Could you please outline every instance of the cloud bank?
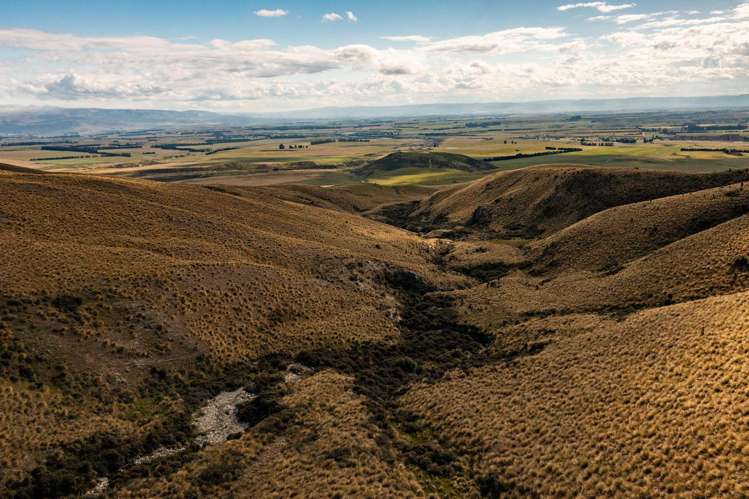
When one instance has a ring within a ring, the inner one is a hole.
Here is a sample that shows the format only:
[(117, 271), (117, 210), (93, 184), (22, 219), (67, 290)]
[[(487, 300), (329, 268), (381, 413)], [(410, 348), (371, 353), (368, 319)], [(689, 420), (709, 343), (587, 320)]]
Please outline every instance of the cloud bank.
[[(588, 19), (606, 28), (603, 34), (584, 36), (562, 26), (548, 27), (528, 26), (439, 40), (416, 34), (380, 36), (381, 43), (320, 47), (312, 45), (284, 45), (267, 37), (242, 40), (179, 41), (150, 36), (97, 37), (15, 28), (0, 29), (0, 55), (0, 74), (0, 104), (62, 104), (82, 106), (192, 108), (267, 111), (333, 105), (415, 103), (419, 102), (694, 94), (743, 93), (749, 86), (749, 1), (719, 12), (619, 12), (624, 4), (588, 3), (571, 5), (570, 9), (619, 9)], [(331, 22), (355, 22), (349, 14)]]

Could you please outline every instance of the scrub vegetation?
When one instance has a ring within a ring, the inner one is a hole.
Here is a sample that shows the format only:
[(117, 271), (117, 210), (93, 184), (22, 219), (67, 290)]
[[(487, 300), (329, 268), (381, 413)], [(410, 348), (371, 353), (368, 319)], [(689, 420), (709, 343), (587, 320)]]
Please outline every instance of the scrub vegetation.
[[(318, 146), (329, 149), (378, 148), (389, 141), (415, 144), (388, 124), (367, 142), (275, 138), (233, 143), (171, 142), (170, 154), (201, 155), (205, 147), (222, 149), (209, 157), (221, 162), (224, 155), (235, 165), (197, 178), (186, 166), (80, 167), (73, 173), (16, 160), (0, 167), (0, 497), (371, 497), (663, 496), (749, 496), (749, 169), (716, 167), (723, 159), (691, 158), (705, 164), (695, 174), (680, 158), (650, 168), (620, 164), (581, 165), (571, 158), (608, 147), (622, 156), (629, 146), (640, 162), (650, 162), (651, 141), (543, 156), (553, 163), (501, 171), (484, 159), (520, 151), (532, 154), (540, 142), (487, 127), (450, 124), (466, 134), (437, 138), (432, 123), (411, 123), (420, 133), (420, 145), (406, 151), (374, 149), (325, 173), (348, 179), (336, 184), (271, 182), (254, 186), (245, 179), (317, 172), (321, 164), (261, 166), (239, 157), (244, 147), (269, 148), (273, 139), (301, 157)], [(585, 120), (565, 121), (564, 132), (545, 139), (549, 148), (604, 135)], [(632, 124), (607, 132), (623, 141)]]

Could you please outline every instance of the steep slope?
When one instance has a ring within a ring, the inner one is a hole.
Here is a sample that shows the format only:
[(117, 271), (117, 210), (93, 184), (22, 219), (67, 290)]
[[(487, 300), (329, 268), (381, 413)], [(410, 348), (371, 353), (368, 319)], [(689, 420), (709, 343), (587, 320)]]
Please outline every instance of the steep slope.
[(720, 186), (749, 180), (749, 170), (702, 175), (617, 169), (556, 166), (543, 166), (494, 174), (473, 182), (462, 188), (448, 190), (434, 195), (420, 204), (409, 216), (409, 224), (431, 228), (464, 225), (472, 232), (485, 235), (492, 234), (508, 237), (532, 238), (550, 234), (607, 208)]
[[(586, 312), (625, 314), (641, 308), (647, 308), (743, 291), (749, 288), (749, 215), (743, 215), (712, 228), (674, 242), (625, 264), (614, 272), (604, 273), (574, 270), (557, 274), (535, 276), (518, 269), (487, 284), (456, 292), (462, 317), (467, 321), (480, 327), (495, 330), (500, 329), (509, 322), (530, 317)], [(583, 251), (579, 258), (587, 259)]]
[(720, 224), (749, 212), (749, 185), (737, 184), (728, 186), (621, 206), (599, 212), (544, 239), (529, 244), (529, 254), (537, 273), (558, 272), (569, 269), (615, 271), (627, 262), (645, 255), (661, 247)]
[(13, 173), (22, 173), (29, 174), (38, 173), (42, 173), (42, 172), (33, 168), (11, 164), (4, 163), (0, 163), (0, 173), (6, 172)]
[[(260, 191), (245, 191), (244, 198), (199, 188), (73, 176), (42, 176), (3, 177), (0, 214), (4, 285), (2, 291), (7, 298), (52, 300), (63, 295), (98, 302), (88, 289), (95, 287), (142, 302), (161, 301), (144, 306), (165, 307), (165, 295), (179, 311), (178, 318), (164, 317), (154, 321), (184, 331), (187, 336), (200, 335), (213, 343), (204, 346), (218, 357), (237, 356), (252, 352), (251, 342), (239, 332), (221, 331), (222, 316), (237, 321), (240, 312), (248, 331), (259, 326), (275, 308), (281, 325), (307, 332), (316, 320), (326, 324), (320, 334), (336, 335), (328, 323), (359, 310), (367, 300), (372, 307), (380, 296), (349, 280), (352, 275), (374, 273), (387, 265), (416, 271), (428, 278), (440, 279), (426, 259), (425, 244), (414, 237), (384, 225), (343, 214), (283, 202)], [(231, 312), (234, 305), (219, 298), (231, 293), (233, 302), (245, 304), (240, 311)], [(350, 303), (340, 311), (335, 304), (338, 299)], [(331, 309), (326, 309), (320, 300), (329, 296)], [(227, 273), (243, 274), (243, 278), (227, 279)], [(311, 333), (309, 341), (320, 341), (320, 337)], [(229, 344), (219, 346), (220, 337)], [(305, 296), (317, 298), (313, 304)]]
[(545, 331), (544, 339), (551, 342), (540, 353), (456, 374), (434, 383), (416, 386), (402, 400), (403, 409), (413, 412), (475, 463), (487, 493), (527, 496), (657, 496), (673, 494), (740, 497), (749, 494), (749, 426), (746, 384), (749, 368), (745, 358), (749, 343), (749, 294), (743, 293), (639, 312), (620, 322), (591, 316), (546, 319), (537, 327)]
[[(44, 464), (34, 479), (23, 483), (29, 493), (46, 495), (52, 488), (77, 493), (91, 478), (92, 468), (76, 468), (85, 462), (101, 473), (145, 451), (189, 433), (189, 414), (200, 400), (224, 386), (241, 387), (257, 363), (281, 353), (289, 358), (299, 351), (349, 346), (359, 342), (390, 344), (398, 340), (398, 304), (390, 282), (452, 286), (467, 280), (438, 271), (429, 260), (429, 245), (403, 231), (345, 213), (285, 202), (261, 190), (229, 194), (196, 187), (67, 175), (1, 175), (0, 180), (0, 359), (0, 435), (0, 454), (4, 457), (0, 487), (23, 478), (38, 465)], [(79, 463), (49, 456), (65, 448)]]

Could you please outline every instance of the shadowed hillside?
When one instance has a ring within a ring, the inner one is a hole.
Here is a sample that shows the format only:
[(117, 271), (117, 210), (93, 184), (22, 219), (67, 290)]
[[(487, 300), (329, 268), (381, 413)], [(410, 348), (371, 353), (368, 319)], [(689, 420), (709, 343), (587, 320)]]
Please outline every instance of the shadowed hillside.
[(0, 172), (21, 173), (31, 174), (34, 173), (41, 173), (41, 172), (32, 168), (25, 167), (21, 166), (0, 163)]
[(614, 272), (628, 262), (666, 245), (733, 219), (749, 212), (749, 186), (742, 183), (620, 206), (603, 211), (589, 217), (529, 246), (535, 264), (549, 270), (569, 268)]
[(416, 207), (406, 220), (409, 226), (433, 228), (463, 226), (470, 232), (511, 237), (531, 238), (552, 233), (607, 208), (749, 180), (749, 171), (741, 171), (701, 175), (617, 169), (555, 166), (547, 166), (497, 173), (462, 187), (449, 189), (437, 193)]
[(493, 169), (491, 164), (460, 154), (445, 153), (395, 152), (372, 162), (365, 166), (356, 170), (357, 175), (368, 177), (379, 174), (388, 173), (398, 170), (407, 168), (430, 169), (448, 169), (470, 171), (481, 171)]

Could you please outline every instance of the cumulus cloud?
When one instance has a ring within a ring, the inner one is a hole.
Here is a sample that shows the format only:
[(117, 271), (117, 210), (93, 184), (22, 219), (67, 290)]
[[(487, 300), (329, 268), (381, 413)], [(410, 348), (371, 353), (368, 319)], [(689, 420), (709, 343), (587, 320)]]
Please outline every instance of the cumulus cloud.
[(350, 45), (339, 48), (333, 52), (336, 59), (359, 66), (365, 65), (374, 61), (377, 57), (378, 51), (370, 46), (364, 45)]
[(142, 82), (134, 82), (112, 81), (107, 78), (85, 78), (70, 73), (50, 78), (44, 81), (26, 85), (25, 89), (29, 92), (43, 98), (52, 98), (64, 100), (78, 100), (84, 98), (139, 98), (156, 96), (167, 92), (167, 88), (150, 83)]
[(694, 93), (701, 89), (714, 93), (731, 89), (749, 88), (749, 3), (745, 2), (722, 14), (691, 14), (675, 12), (606, 15), (611, 22), (609, 34), (583, 36), (561, 27), (524, 27), (438, 40), (419, 35), (382, 36), (387, 42), (410, 42), (385, 48), (361, 43), (329, 48), (306, 45), (285, 46), (269, 39), (178, 41), (146, 36), (98, 37), (24, 29), (0, 29), (0, 102), (90, 105), (128, 105), (132, 102), (151, 107), (263, 110), (331, 105), (415, 101), (524, 99), (600, 95), (672, 94), (681, 91)]
[(417, 35), (399, 35), (395, 36), (382, 36), (381, 39), (391, 41), (402, 42), (427, 43), (431, 41), (431, 38), (425, 36)]
[(259, 17), (285, 17), (289, 12), (283, 9), (278, 8), (276, 9), (262, 9), (255, 11), (255, 15)]
[(351, 11), (347, 11), (346, 13), (346, 17), (349, 21), (353, 22), (357, 22), (358, 21), (358, 17)]
[(574, 9), (585, 8), (592, 8), (597, 10), (602, 13), (607, 13), (632, 8), (638, 5), (635, 3), (618, 4), (612, 5), (602, 1), (595, 1), (593, 2), (578, 3), (561, 5), (556, 9), (563, 12)]
[(71, 50), (76, 51), (86, 49), (113, 49), (125, 46), (130, 50), (154, 50), (170, 46), (172, 44), (163, 38), (144, 36), (110, 37), (86, 37), (63, 33), (50, 33), (33, 29), (13, 28), (15, 29), (0, 29), (0, 46), (24, 48), (36, 50)]
[(322, 16), (322, 21), (325, 22), (339, 22), (343, 20), (343, 17), (339, 14), (335, 12), (330, 12), (332, 13), (327, 13)]

